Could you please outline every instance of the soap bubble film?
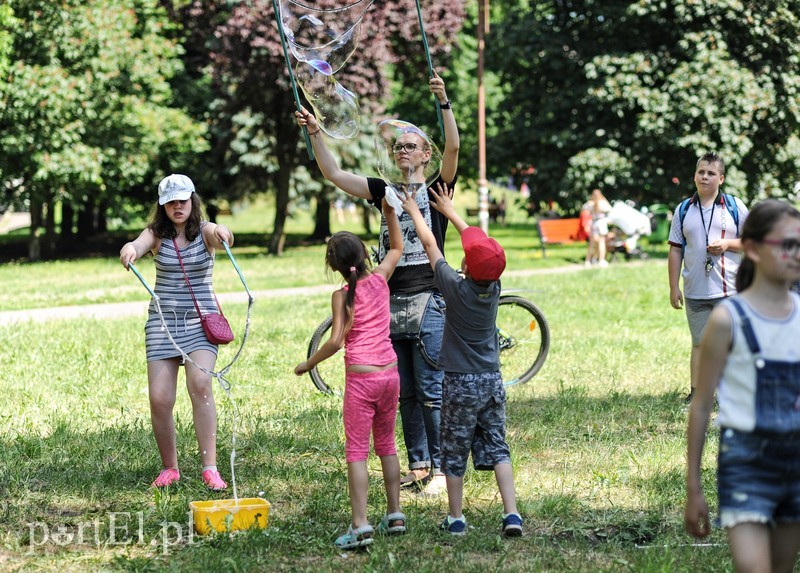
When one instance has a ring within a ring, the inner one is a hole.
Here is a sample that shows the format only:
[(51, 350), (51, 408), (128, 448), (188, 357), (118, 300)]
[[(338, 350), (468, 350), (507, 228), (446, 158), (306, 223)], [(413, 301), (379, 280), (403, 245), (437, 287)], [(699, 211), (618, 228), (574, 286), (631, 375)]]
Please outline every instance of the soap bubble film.
[[(414, 177), (415, 171), (422, 165), (422, 175), (426, 189), (439, 177), (442, 160), (441, 153), (425, 132), (412, 124), (401, 120), (389, 119), (381, 122), (378, 126), (375, 138), (375, 145), (378, 163), (377, 167), (380, 175), (386, 182), (396, 189), (406, 186), (409, 182), (422, 183), (418, 177)], [(392, 148), (397, 144), (399, 140), (415, 144), (419, 147), (412, 153), (403, 152), (395, 153)]]

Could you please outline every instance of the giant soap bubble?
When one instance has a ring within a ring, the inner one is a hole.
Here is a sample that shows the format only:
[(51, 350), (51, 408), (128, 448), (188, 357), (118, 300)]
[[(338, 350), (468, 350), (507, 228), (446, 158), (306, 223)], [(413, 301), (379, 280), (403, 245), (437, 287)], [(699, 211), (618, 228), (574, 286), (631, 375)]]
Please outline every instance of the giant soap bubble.
[(313, 109), (321, 128), (331, 137), (343, 139), (356, 136), (359, 110), (356, 96), (337, 81), (334, 74), (341, 69), (357, 47), (362, 19), (374, 0), (358, 0), (343, 7), (332, 9), (323, 9), (310, 6), (296, 0), (280, 0), (281, 22), (289, 46), (298, 63), (295, 73), (297, 81)]
[(332, 74), (326, 74), (313, 64), (300, 62), (295, 72), (295, 76), (312, 108), (320, 126), (328, 135), (341, 139), (354, 137), (358, 132), (359, 107), (357, 97), (338, 82)]
[[(403, 254), (398, 264), (399, 267), (414, 265), (429, 264), (425, 250), (418, 237), (415, 224), (409, 215), (405, 213), (402, 204), (405, 191), (416, 191), (415, 198), (427, 226), (430, 227), (432, 223), (427, 189), (439, 176), (442, 158), (438, 149), (430, 140), (424, 131), (410, 123), (399, 120), (392, 119), (383, 121), (378, 125), (375, 141), (378, 160), (378, 171), (387, 184), (385, 198), (395, 210), (403, 236)], [(379, 247), (378, 257), (381, 261), (389, 248), (389, 240), (387, 226), (382, 222), (379, 237)]]
[[(395, 119), (381, 121), (378, 126), (375, 141), (378, 163), (378, 171), (385, 181), (397, 189), (412, 184), (424, 185), (426, 189), (436, 180), (440, 173), (442, 158), (440, 151), (423, 130), (410, 123)], [(400, 143), (406, 143), (405, 148), (401, 149)], [(412, 151), (407, 144), (415, 146)]]

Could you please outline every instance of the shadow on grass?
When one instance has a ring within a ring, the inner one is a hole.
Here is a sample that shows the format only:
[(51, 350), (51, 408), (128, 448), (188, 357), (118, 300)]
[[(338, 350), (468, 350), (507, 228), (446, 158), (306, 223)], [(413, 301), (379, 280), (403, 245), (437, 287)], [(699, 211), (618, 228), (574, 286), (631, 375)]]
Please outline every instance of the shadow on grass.
[[(320, 396), (299, 412), (284, 415), (253, 410), (242, 417), (237, 435), (236, 469), (239, 497), (264, 496), (271, 504), (269, 528), (235, 536), (219, 535), (179, 540), (174, 527), (165, 539), (164, 523), (188, 524), (188, 502), (195, 500), (233, 498), (232, 490), (212, 495), (200, 483), (195, 437), (190, 419), (177, 419), (179, 458), (183, 474), (180, 484), (159, 495), (148, 485), (158, 471), (158, 459), (148, 419), (118, 420), (102, 430), (82, 430), (66, 419), (55, 420), (47, 437), (21, 433), (2, 441), (5, 465), (0, 483), (4, 500), (2, 520), (23, 549), (35, 544), (34, 552), (54, 549), (36, 544), (42, 537), (41, 530), (31, 530), (28, 523), (40, 522), (52, 530), (62, 527), (74, 533), (82, 522), (97, 520), (101, 523), (101, 541), (108, 542), (110, 512), (128, 513), (131, 527), (142, 514), (145, 556), (127, 550), (112, 559), (114, 569), (133, 571), (163, 570), (167, 558), (172, 570), (203, 568), (248, 570), (268, 565), (275, 569), (328, 571), (344, 566), (331, 541), (345, 529), (349, 516), (339, 399)], [(403, 495), (410, 526), (408, 536), (377, 541), (369, 552), (353, 555), (346, 568), (377, 570), (440, 570), (430, 562), (478, 571), (528, 564), (527, 570), (613, 571), (625, 560), (629, 570), (649, 570), (650, 563), (663, 564), (664, 550), (655, 557), (645, 555), (638, 546), (678, 545), (681, 538), (677, 500), (682, 494), (682, 470), (676, 467), (650, 468), (641, 476), (632, 476), (624, 486), (649, 492), (647, 507), (630, 507), (612, 495), (618, 484), (612, 477), (601, 483), (585, 483), (585, 491), (608, 490), (607, 502), (576, 492), (518, 492), (527, 535), (521, 540), (510, 543), (499, 538), (499, 505), (495, 496), (471, 495), (474, 484), (467, 490), (470, 533), (461, 541), (437, 531), (436, 525), (447, 510), (446, 499), (422, 499)], [(655, 438), (676, 438), (684, 429), (679, 394), (639, 395), (616, 393), (598, 399), (581, 388), (564, 388), (549, 398), (514, 397), (511, 389), (508, 409), (512, 451), (521, 465), (549, 450), (553, 456), (610, 447), (624, 450), (617, 463), (632, 460)], [(370, 460), (369, 517), (378, 517), (385, 507), (379, 465)], [(229, 477), (230, 436), (229, 421), (221, 419), (218, 457), (223, 475)], [(135, 527), (128, 532), (130, 543), (138, 544)], [(590, 479), (599, 480), (606, 469), (598, 467)], [(79, 551), (100, 550), (90, 544)]]

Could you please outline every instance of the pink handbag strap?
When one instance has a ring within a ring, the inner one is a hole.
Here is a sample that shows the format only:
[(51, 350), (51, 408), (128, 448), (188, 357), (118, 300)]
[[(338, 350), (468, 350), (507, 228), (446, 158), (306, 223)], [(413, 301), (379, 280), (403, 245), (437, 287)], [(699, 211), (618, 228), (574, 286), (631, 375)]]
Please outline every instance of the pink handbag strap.
[[(203, 316), (201, 312), (196, 298), (194, 294), (187, 274), (182, 259), (178, 245), (174, 237), (173, 236), (172, 240), (176, 253), (178, 260), (185, 278), (186, 283), (189, 289), (190, 294), (196, 308), (199, 318)], [(215, 294), (214, 295), (215, 301), (219, 310), (219, 314), (224, 316), (220, 305)]]

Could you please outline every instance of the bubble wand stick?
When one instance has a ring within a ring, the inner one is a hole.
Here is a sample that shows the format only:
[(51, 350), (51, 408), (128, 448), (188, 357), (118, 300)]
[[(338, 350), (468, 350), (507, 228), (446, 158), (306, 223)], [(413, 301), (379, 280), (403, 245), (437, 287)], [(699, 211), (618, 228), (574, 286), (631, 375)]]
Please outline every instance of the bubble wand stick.
[[(426, 35), (425, 31), (421, 8), (419, 0), (416, 0), (416, 6), (421, 33), (425, 53), (429, 70), (429, 77), (434, 78), (434, 73), (430, 54)], [(436, 103), (437, 117), (443, 141), (445, 138), (442, 114), (439, 102), (434, 94), (434, 99)]]
[[(279, 5), (277, 0), (272, 0), (274, 10), (278, 29), (292, 89), (298, 111), (302, 111), (302, 106), (300, 101), (296, 83), (293, 72), (289, 55), (280, 13)], [(315, 158), (307, 128), (303, 125), (303, 132), (309, 158), (312, 162)]]

